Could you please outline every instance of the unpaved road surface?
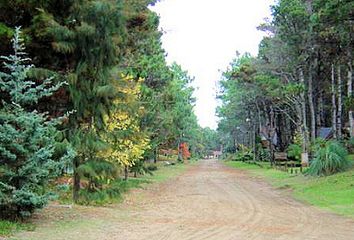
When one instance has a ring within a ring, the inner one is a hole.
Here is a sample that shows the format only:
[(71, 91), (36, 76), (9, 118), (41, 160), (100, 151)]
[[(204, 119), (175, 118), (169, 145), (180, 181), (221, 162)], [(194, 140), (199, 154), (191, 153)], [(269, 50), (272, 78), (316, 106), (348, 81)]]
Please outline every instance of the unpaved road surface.
[[(22, 233), (14, 239), (56, 239), (117, 240), (200, 240), (204, 239), (217, 240), (280, 239), (289, 240), (296, 239), (307, 240), (311, 239), (326, 240), (354, 240), (354, 221), (349, 219), (325, 212), (294, 200), (282, 191), (274, 189), (267, 184), (238, 170), (229, 168), (214, 160), (202, 161), (196, 166), (192, 167), (182, 175), (168, 182), (150, 187), (148, 189), (136, 191), (128, 196), (125, 202), (116, 207), (91, 210), (82, 210), (80, 217), (73, 221), (55, 228), (52, 224), (40, 226), (34, 233)], [(87, 218), (91, 220), (83, 220)]]

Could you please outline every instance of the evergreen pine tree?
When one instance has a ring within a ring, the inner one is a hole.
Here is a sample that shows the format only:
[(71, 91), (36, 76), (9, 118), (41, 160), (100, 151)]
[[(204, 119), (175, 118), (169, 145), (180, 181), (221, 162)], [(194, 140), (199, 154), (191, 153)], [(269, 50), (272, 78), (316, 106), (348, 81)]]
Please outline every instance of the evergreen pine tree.
[(4, 62), (4, 66), (5, 72), (0, 72), (0, 87), (2, 98), (2, 103), (0, 107), (0, 218), (6, 218), (27, 217), (37, 208), (43, 207), (48, 201), (50, 194), (45, 191), (45, 187), (49, 179), (60, 174), (65, 162), (71, 159), (74, 155), (74, 151), (69, 151), (59, 159), (54, 159), (55, 148), (59, 133), (55, 126), (60, 122), (60, 119), (48, 119), (47, 113), (40, 113), (34, 110), (39, 99), (45, 96), (49, 96), (55, 91), (60, 88), (62, 84), (52, 85), (51, 78), (47, 79), (41, 83), (37, 83), (28, 78), (28, 74), (33, 65), (27, 64), (31, 59), (27, 57), (24, 51), (23, 39), (20, 36), (20, 28), (16, 28), (15, 34), (12, 41), (14, 51), (13, 55), (0, 57)]

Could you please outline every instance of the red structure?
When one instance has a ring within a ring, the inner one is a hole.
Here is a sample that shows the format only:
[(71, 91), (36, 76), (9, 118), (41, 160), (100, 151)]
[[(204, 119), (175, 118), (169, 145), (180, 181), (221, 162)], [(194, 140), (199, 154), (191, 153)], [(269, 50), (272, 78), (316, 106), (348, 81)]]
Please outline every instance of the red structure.
[(180, 144), (179, 147), (179, 151), (182, 156), (183, 160), (185, 160), (189, 159), (191, 155), (189, 151), (189, 148), (187, 143), (184, 142)]

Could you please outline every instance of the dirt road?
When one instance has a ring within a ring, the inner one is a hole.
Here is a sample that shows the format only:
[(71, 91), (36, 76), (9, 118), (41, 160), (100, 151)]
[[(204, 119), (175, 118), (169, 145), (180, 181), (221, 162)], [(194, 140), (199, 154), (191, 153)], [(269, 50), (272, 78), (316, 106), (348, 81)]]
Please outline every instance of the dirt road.
[[(229, 168), (216, 161), (208, 160), (190, 168), (186, 173), (171, 181), (130, 194), (126, 201), (118, 207), (110, 208), (102, 208), (94, 214), (91, 212), (83, 213), (82, 217), (57, 228), (44, 225), (34, 232), (18, 235), (16, 239), (51, 239), (124, 240), (200, 240), (205, 239), (216, 240), (281, 239), (288, 240), (297, 239), (306, 240), (310, 239), (329, 240), (354, 240), (354, 221), (346, 218), (324, 212), (308, 205), (295, 201), (279, 190), (274, 189), (257, 178), (253, 178), (241, 171)], [(84, 217), (91, 219), (84, 221)]]

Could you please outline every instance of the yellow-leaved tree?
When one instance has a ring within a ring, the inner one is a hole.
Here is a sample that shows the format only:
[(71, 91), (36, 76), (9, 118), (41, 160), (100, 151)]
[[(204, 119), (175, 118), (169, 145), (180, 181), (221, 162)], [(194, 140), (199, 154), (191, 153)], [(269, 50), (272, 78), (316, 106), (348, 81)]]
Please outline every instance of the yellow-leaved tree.
[(113, 102), (114, 106), (110, 114), (104, 117), (106, 131), (103, 137), (104, 141), (108, 144), (109, 147), (98, 154), (103, 158), (124, 168), (125, 176), (126, 180), (128, 176), (128, 168), (133, 166), (138, 161), (142, 159), (145, 151), (149, 148), (149, 138), (147, 134), (141, 131), (139, 122), (144, 111), (144, 109), (141, 105), (140, 100), (142, 79), (135, 79), (128, 75), (121, 75), (119, 80), (115, 81), (115, 89), (118, 93)]

